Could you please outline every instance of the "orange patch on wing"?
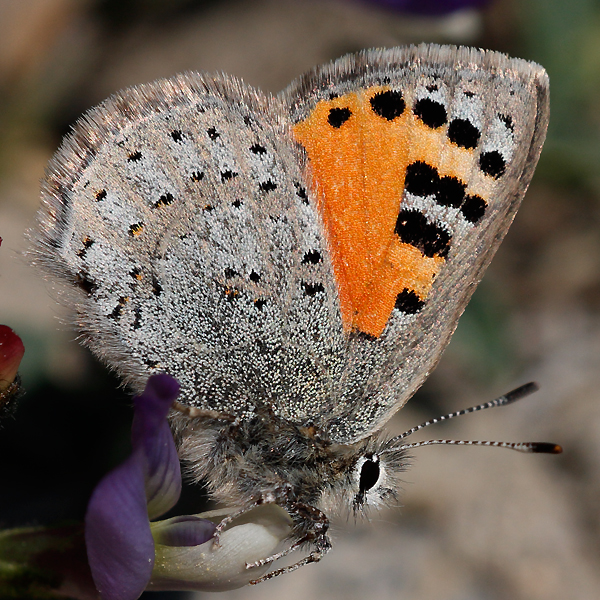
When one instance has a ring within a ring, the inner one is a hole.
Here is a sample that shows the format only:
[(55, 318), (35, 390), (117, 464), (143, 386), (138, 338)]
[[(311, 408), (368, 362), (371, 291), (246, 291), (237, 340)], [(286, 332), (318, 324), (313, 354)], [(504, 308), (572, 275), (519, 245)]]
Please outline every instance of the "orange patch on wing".
[(375, 113), (370, 99), (390, 91), (388, 87), (372, 87), (319, 103), (305, 120), (296, 124), (293, 130), (295, 138), (306, 150), (310, 163), (313, 187), (326, 228), (339, 295), (343, 323), (347, 331), (358, 330), (376, 337), (381, 334), (395, 305), (396, 296), (405, 289), (413, 291), (424, 301), (444, 258), (427, 258), (417, 248), (401, 242), (394, 230), (400, 209), (407, 165), (417, 160), (414, 150), (428, 160), (439, 156), (443, 143), (440, 133), (427, 131), (427, 135), (421, 136), (418, 150), (414, 146), (414, 128), (420, 126), (409, 107), (390, 120)]
[[(368, 296), (364, 297), (360, 309), (356, 312), (352, 325), (356, 329), (378, 338), (382, 332), (391, 312), (395, 306), (397, 295), (405, 289), (411, 290), (423, 301), (427, 298), (435, 277), (446, 260), (440, 257), (424, 257), (420, 250), (409, 244), (403, 243), (397, 238), (390, 246), (386, 257), (368, 287)], [(368, 302), (368, 297), (375, 301)]]

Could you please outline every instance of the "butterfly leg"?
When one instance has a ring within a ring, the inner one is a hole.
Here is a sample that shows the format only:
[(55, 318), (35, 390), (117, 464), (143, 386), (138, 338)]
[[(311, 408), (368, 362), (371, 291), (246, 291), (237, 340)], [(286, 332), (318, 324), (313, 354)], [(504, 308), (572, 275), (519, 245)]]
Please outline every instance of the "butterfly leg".
[[(255, 585), (259, 583), (273, 578), (280, 575), (294, 571), (305, 565), (318, 562), (325, 556), (331, 548), (331, 543), (328, 537), (325, 534), (319, 541), (318, 548), (310, 553), (309, 555), (297, 562), (287, 567), (284, 567), (270, 572), (255, 580), (248, 582), (252, 585)], [(309, 540), (302, 540), (292, 546), (290, 550), (295, 550), (299, 546)], [(248, 567), (255, 566), (253, 565), (248, 565)], [(286, 552), (284, 555), (290, 552)]]
[(267, 557), (251, 563), (246, 563), (246, 569), (250, 569), (260, 567), (274, 562), (279, 559), (284, 557), (298, 549), (304, 544), (308, 542), (307, 538), (302, 538), (288, 547), (286, 549), (274, 554)]
[(216, 527), (213, 537), (213, 543), (217, 548), (219, 545), (219, 536), (228, 525), (237, 518), (259, 506), (266, 504), (279, 504), (277, 494), (270, 492), (266, 492), (259, 496), (254, 501), (242, 508), (224, 517)]
[(316, 548), (305, 558), (289, 566), (273, 571), (250, 583), (255, 584), (288, 572), (294, 571), (304, 565), (320, 561), (323, 556), (331, 549), (331, 543), (326, 533), (329, 527), (329, 521), (324, 513), (312, 506), (297, 502), (290, 505), (290, 512), (298, 516), (302, 522), (301, 528), (305, 530), (305, 534), (287, 548), (264, 559), (246, 565), (247, 569), (263, 566), (272, 563), (298, 549), (305, 544), (312, 544)]

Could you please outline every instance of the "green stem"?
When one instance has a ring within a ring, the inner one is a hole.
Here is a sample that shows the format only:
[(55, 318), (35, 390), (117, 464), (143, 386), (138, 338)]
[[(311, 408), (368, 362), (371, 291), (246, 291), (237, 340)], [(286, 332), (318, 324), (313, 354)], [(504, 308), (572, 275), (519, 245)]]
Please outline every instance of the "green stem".
[(41, 527), (18, 528), (0, 531), (0, 598), (47, 598), (66, 597), (81, 600), (98, 600), (99, 596), (92, 579), (87, 560), (82, 524), (51, 528)]

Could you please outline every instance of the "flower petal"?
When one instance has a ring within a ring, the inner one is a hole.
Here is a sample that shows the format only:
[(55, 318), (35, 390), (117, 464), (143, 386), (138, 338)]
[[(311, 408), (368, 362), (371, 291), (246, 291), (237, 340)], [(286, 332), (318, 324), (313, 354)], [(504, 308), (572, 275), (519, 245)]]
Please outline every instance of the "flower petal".
[(89, 502), (85, 520), (85, 533), (88, 558), (94, 581), (104, 600), (136, 600), (145, 588), (150, 578), (154, 562), (154, 544), (148, 516), (158, 516), (173, 506), (179, 498), (181, 487), (180, 467), (174, 442), (166, 417), (179, 388), (177, 381), (168, 375), (157, 375), (149, 378), (145, 391), (134, 400), (135, 410), (132, 428), (132, 453), (127, 460), (104, 477), (95, 489)]
[(151, 531), (156, 544), (160, 544), (166, 546), (196, 546), (204, 543), (210, 540), (215, 533), (216, 527), (212, 521), (192, 515), (184, 515), (161, 521), (151, 524)]
[(95, 489), (89, 502), (85, 519), (85, 534), (88, 559), (95, 584), (103, 600), (135, 600), (143, 591), (150, 577), (154, 562), (154, 544), (147, 515), (142, 453), (138, 451), (133, 453), (127, 460), (104, 477)]
[(179, 392), (179, 385), (176, 379), (166, 374), (159, 374), (149, 378), (146, 388), (142, 394), (134, 399), (135, 412), (132, 427), (132, 444), (135, 451), (142, 450), (144, 458), (144, 470), (148, 517), (153, 519), (165, 513), (176, 504), (181, 492), (181, 479), (180, 464), (172, 434), (166, 418), (172, 404)]
[[(272, 504), (260, 506), (237, 519), (219, 535), (219, 546), (214, 546), (214, 539), (197, 546), (175, 546), (156, 544), (156, 561), (147, 590), (192, 590), (221, 591), (240, 588), (264, 574), (270, 566), (247, 569), (246, 565), (265, 558), (277, 551), (278, 547), (291, 533), (293, 524), (289, 515), (279, 506)], [(228, 511), (213, 511), (196, 516), (212, 518), (217, 523)]]

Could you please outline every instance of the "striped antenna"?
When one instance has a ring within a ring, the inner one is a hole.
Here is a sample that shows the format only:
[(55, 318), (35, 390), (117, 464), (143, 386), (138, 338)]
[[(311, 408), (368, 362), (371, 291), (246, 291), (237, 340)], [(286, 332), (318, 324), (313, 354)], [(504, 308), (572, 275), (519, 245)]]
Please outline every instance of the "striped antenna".
[(558, 454), (562, 452), (562, 447), (554, 443), (538, 442), (528, 442), (520, 443), (485, 441), (453, 440), (430, 440), (408, 444), (398, 444), (401, 440), (426, 427), (450, 419), (490, 408), (509, 405), (538, 391), (539, 387), (537, 383), (529, 382), (491, 401), (429, 420), (387, 441), (384, 448), (380, 453), (393, 451), (406, 450), (423, 446), (443, 444), (448, 445), (465, 445), (497, 447), (511, 449), (520, 452)]

